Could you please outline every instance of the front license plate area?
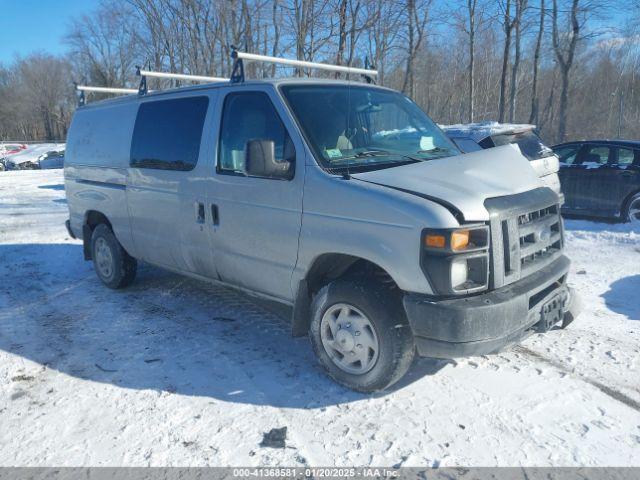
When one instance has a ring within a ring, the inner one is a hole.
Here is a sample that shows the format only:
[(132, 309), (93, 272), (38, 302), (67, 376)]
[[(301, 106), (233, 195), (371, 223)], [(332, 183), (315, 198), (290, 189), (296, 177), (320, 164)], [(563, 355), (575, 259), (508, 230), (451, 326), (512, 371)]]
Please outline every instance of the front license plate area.
[(543, 305), (541, 309), (541, 319), (535, 326), (537, 332), (542, 333), (546, 332), (563, 320), (566, 301), (567, 301), (567, 296), (564, 292), (556, 295), (546, 302)]

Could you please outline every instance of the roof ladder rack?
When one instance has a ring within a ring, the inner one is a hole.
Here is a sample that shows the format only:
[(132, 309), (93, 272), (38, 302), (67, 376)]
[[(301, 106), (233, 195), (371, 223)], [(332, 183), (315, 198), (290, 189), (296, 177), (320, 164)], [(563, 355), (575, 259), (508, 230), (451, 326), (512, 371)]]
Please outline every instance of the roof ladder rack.
[(135, 89), (122, 88), (100, 87), (89, 86), (85, 85), (81, 85), (75, 84), (76, 88), (80, 93), (78, 101), (78, 105), (81, 106), (85, 105), (86, 99), (85, 92), (113, 93), (118, 94), (134, 94), (139, 92)]
[[(359, 68), (329, 64), (274, 57), (243, 52), (233, 49), (232, 54), (234, 61), (233, 71), (231, 79), (233, 83), (243, 82), (245, 80), (244, 69), (244, 61), (255, 61), (278, 64), (301, 68), (308, 68), (339, 72), (350, 74), (359, 74), (363, 76), (368, 83), (373, 82), (373, 77), (377, 76), (378, 71), (366, 68)], [(364, 63), (368, 66), (368, 60)]]
[(222, 82), (228, 82), (229, 78), (184, 74), (152, 71), (150, 70), (144, 70), (140, 67), (136, 67), (136, 74), (141, 77), (138, 93), (142, 95), (146, 94), (148, 92), (147, 87), (147, 77), (160, 78), (164, 78), (197, 82), (203, 83)]

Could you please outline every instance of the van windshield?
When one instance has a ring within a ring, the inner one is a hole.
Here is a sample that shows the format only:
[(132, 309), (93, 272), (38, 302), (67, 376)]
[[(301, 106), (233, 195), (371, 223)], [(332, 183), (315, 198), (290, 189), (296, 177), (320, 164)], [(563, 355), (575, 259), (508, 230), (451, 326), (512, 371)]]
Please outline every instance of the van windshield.
[(287, 85), (281, 89), (316, 157), (322, 165), (332, 170), (351, 168), (357, 170), (366, 170), (396, 166), (402, 164), (428, 160), (461, 154), (459, 150), (417, 105), (404, 95), (396, 92), (364, 86), (332, 85)]

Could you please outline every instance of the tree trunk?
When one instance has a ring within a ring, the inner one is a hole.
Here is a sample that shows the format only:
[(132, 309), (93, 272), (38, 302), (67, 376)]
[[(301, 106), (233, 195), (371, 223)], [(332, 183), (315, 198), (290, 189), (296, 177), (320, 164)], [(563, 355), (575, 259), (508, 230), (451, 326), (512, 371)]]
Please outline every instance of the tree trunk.
[[(336, 57), (336, 64), (342, 65), (344, 58), (344, 54), (346, 47), (346, 39), (347, 35), (346, 26), (347, 20), (346, 16), (347, 6), (347, 0), (340, 0), (339, 11), (339, 34), (338, 49)], [(335, 78), (340, 78), (340, 72), (335, 72)]]
[(567, 124), (567, 111), (569, 98), (570, 78), (571, 70), (580, 33), (580, 24), (578, 20), (579, 0), (572, 0), (572, 7), (570, 12), (571, 30), (564, 41), (569, 43), (565, 46), (560, 44), (560, 37), (558, 29), (558, 9), (557, 0), (553, 0), (552, 20), (553, 32), (552, 38), (553, 40), (553, 45), (557, 60), (560, 67), (561, 79), (561, 91), (559, 113), (558, 140), (562, 142), (565, 140)]
[(515, 31), (515, 48), (514, 61), (512, 69), (510, 88), (510, 99), (509, 122), (513, 123), (515, 118), (518, 82), (518, 74), (521, 56), (521, 41), (522, 19), (524, 11), (527, 5), (527, 0), (516, 0)]
[(498, 114), (498, 120), (500, 123), (504, 122), (505, 114), (506, 90), (507, 83), (506, 82), (509, 64), (509, 59), (511, 47), (511, 33), (513, 25), (510, 14), (511, 0), (507, 0), (504, 16), (504, 24), (503, 24), (505, 35), (500, 83), (499, 103)]
[(468, 121), (473, 123), (475, 114), (474, 101), (475, 75), (475, 19), (477, 0), (468, 0), (467, 5), (469, 17), (469, 54), (468, 77)]
[(531, 124), (537, 124), (538, 120), (539, 102), (537, 89), (538, 85), (538, 74), (539, 70), (542, 40), (544, 32), (545, 16), (545, 0), (540, 0), (540, 8), (539, 27), (537, 36), (533, 62), (532, 88), (531, 97), (531, 105), (530, 114), (528, 122)]
[(408, 35), (407, 58), (402, 90), (403, 93), (407, 93), (412, 97), (413, 92), (407, 90), (412, 90), (413, 84), (413, 67), (415, 50), (414, 52), (414, 22), (415, 0), (407, 0), (407, 13), (409, 21), (408, 24)]

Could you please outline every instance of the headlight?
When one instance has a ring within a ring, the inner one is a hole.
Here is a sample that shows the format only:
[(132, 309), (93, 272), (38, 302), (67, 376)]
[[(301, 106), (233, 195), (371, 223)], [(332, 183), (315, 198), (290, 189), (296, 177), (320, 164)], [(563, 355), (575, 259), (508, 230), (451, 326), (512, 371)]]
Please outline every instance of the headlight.
[(421, 265), (425, 274), (437, 293), (443, 295), (455, 295), (466, 294), (485, 290), (488, 286), (489, 268), (489, 230), (487, 225), (475, 225), (452, 229), (427, 229), (423, 231)]

